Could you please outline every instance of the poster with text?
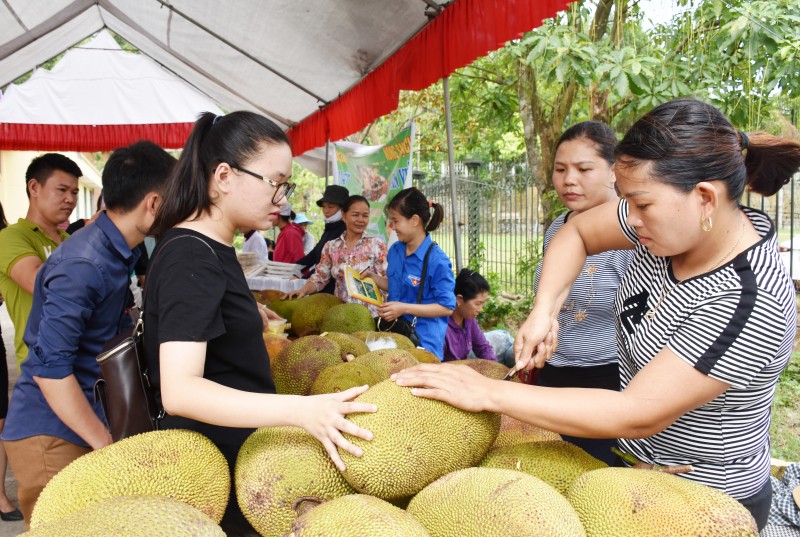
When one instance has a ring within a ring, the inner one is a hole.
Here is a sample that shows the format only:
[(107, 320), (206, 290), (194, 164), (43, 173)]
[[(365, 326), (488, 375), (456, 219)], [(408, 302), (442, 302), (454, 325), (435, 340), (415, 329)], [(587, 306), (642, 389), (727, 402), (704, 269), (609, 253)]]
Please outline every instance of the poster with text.
[(413, 142), (414, 128), (413, 122), (384, 145), (369, 146), (343, 141), (333, 143), (334, 148), (333, 173), (334, 183), (345, 186), (351, 194), (361, 195), (368, 199), (370, 204), (370, 222), (366, 231), (372, 234), (387, 239), (384, 207), (398, 191), (411, 186), (411, 149)]

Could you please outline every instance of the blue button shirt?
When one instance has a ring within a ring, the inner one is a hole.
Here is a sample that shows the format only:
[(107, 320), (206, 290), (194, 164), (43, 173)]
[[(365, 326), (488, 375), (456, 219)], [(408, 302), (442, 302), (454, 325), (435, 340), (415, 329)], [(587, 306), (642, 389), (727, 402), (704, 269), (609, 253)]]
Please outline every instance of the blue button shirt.
[(96, 359), (106, 341), (118, 334), (129, 321), (123, 313), (127, 304), (131, 272), (137, 257), (113, 222), (103, 213), (94, 223), (82, 229), (61, 244), (41, 267), (36, 278), (32, 308), (24, 336), (30, 352), (21, 366), (21, 375), (14, 388), (2, 436), (2, 440), (17, 440), (38, 435), (54, 436), (84, 447), (89, 445), (58, 418), (47, 402), (33, 377), (61, 379), (73, 374), (98, 417), (105, 422), (100, 404), (94, 404), (93, 387), (100, 374)]
[[(387, 255), (388, 300), (409, 303), (416, 303), (422, 271), (424, 256), (433, 243), (429, 234), (414, 253), (405, 256), (406, 244), (398, 241), (391, 246)], [(441, 249), (436, 246), (429, 257), (421, 304), (439, 304), (451, 310), (456, 306), (454, 291), (455, 283), (450, 259)], [(442, 360), (448, 315), (440, 317), (418, 317), (416, 327), (422, 347), (434, 353)], [(403, 315), (408, 321), (412, 322), (413, 316)]]

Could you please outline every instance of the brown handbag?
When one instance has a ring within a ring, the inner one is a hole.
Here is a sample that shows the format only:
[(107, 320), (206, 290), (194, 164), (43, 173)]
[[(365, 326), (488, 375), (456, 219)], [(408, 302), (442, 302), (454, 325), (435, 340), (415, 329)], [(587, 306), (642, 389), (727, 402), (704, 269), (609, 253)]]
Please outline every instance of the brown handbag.
[(94, 386), (95, 400), (99, 400), (104, 411), (112, 438), (115, 442), (133, 435), (158, 429), (159, 424), (165, 413), (159, 404), (149, 379), (143, 349), (143, 311), (130, 335), (120, 334), (106, 343), (101, 353), (97, 358), (101, 376)]

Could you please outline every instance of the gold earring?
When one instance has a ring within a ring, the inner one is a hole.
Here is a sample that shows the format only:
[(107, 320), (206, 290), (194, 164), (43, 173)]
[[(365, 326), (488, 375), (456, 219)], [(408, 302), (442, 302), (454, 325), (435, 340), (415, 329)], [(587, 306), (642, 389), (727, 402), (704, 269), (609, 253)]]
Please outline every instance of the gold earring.
[(707, 217), (703, 219), (701, 219), (701, 227), (703, 231), (708, 232), (712, 230), (713, 224), (711, 217)]

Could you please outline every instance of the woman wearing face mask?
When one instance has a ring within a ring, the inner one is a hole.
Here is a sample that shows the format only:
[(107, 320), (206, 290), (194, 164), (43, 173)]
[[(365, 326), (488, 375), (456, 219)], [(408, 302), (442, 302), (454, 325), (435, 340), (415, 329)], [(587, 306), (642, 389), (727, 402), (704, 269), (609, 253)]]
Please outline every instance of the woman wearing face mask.
[[(558, 347), (539, 375), (537, 385), (561, 388), (573, 387), (606, 389), (619, 391), (620, 384), (615, 331), (614, 297), (632, 257), (631, 250), (613, 250), (589, 256), (558, 314), (559, 330)], [(552, 179), (555, 190), (568, 212), (558, 217), (547, 230), (544, 240), (545, 252), (556, 233), (572, 218), (587, 210), (618, 199), (614, 188), (615, 178), (612, 168), (617, 140), (611, 128), (606, 124), (595, 121), (585, 121), (572, 126), (563, 133), (557, 144)], [(610, 449), (616, 446), (616, 439), (588, 439), (566, 435), (564, 439), (577, 445), (595, 457), (613, 465), (617, 457)], [(537, 269), (536, 291), (542, 268), (541, 263)]]
[[(387, 247), (381, 239), (366, 232), (370, 214), (370, 205), (365, 197), (353, 194), (344, 204), (342, 212), (346, 230), (341, 236), (326, 243), (323, 249), (320, 261), (317, 265), (315, 272), (301, 289), (287, 294), (285, 298), (297, 298), (321, 291), (332, 279), (335, 283), (335, 295), (345, 302), (364, 304), (363, 302), (350, 296), (345, 282), (345, 267), (349, 266), (360, 272), (368, 272), (385, 277), (387, 261)], [(373, 316), (377, 316), (376, 306), (367, 305)]]
[[(320, 239), (310, 253), (300, 259), (296, 262), (304, 267), (304, 277), (310, 277), (314, 272), (314, 267), (320, 261), (323, 248), (327, 242), (341, 236), (345, 231), (345, 225), (342, 219), (342, 209), (349, 196), (349, 192), (344, 186), (336, 185), (327, 185), (322, 197), (316, 203), (322, 210), (325, 221), (324, 229)], [(335, 292), (335, 281), (331, 279), (321, 292), (332, 294)]]
[(776, 230), (766, 213), (739, 205), (745, 187), (766, 196), (775, 194), (800, 167), (800, 143), (762, 133), (741, 133), (713, 106), (691, 99), (681, 99), (658, 106), (635, 123), (615, 150), (616, 186), (623, 199), (607, 203), (570, 218), (548, 247), (532, 313), (520, 329), (515, 346), (518, 367), (541, 367), (552, 357), (558, 329), (558, 315), (589, 254), (628, 248), (635, 252), (614, 300), (622, 391), (583, 388), (555, 389), (492, 381), (464, 367), (418, 366), (394, 375), (399, 385), (423, 387), (414, 394), (442, 400), (467, 410), (500, 412), (548, 430), (581, 437), (619, 438), (619, 449), (644, 463), (668, 466), (677, 471), (690, 464), (692, 471), (678, 476), (722, 490), (748, 508), (760, 530), (766, 523), (771, 502), (769, 425), (771, 404), (778, 378), (790, 358), (796, 333), (797, 311), (794, 287), (777, 252)]

